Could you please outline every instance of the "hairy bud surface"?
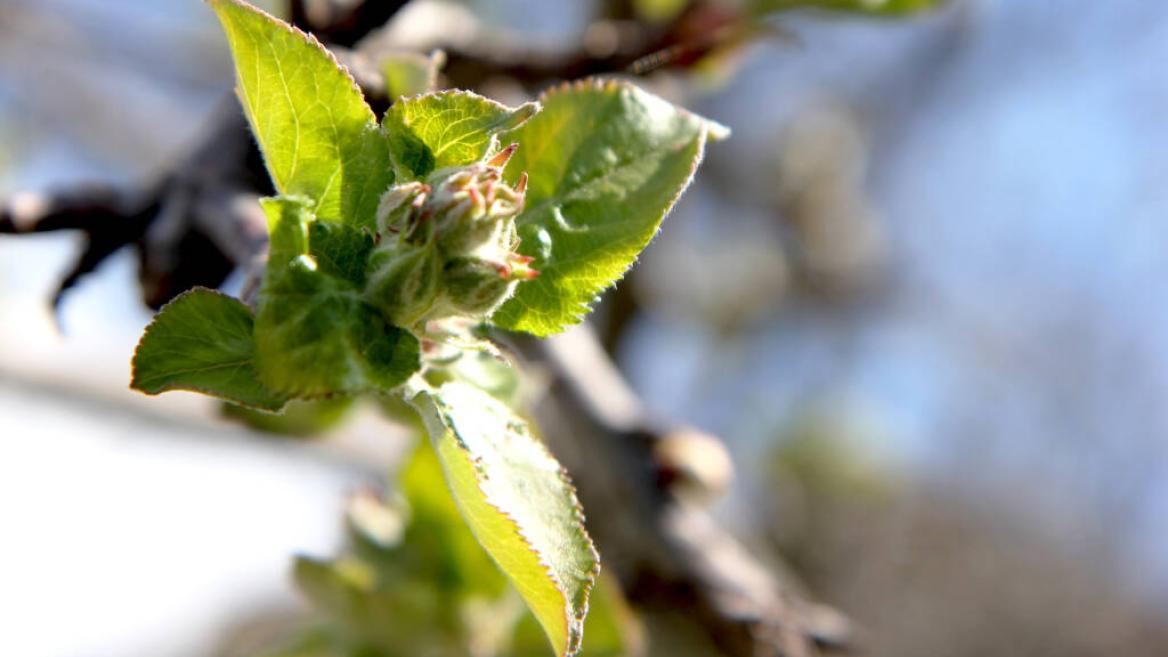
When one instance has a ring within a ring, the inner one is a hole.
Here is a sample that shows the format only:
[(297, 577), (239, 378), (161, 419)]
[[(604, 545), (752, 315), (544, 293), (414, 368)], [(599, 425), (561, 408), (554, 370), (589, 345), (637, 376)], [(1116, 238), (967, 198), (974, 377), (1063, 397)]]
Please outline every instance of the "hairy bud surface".
[(513, 294), (517, 283), (534, 278), (538, 273), (529, 267), (531, 258), (516, 253), (519, 242), (514, 219), (523, 211), (527, 176), (524, 172), (513, 187), (503, 180), (503, 168), (517, 147), (516, 143), (483, 161), (434, 171), (425, 182), (397, 183), (383, 194), (377, 212), (376, 248), (370, 260), (365, 297), (395, 325), (414, 329), (431, 320), (452, 316), (487, 317)]

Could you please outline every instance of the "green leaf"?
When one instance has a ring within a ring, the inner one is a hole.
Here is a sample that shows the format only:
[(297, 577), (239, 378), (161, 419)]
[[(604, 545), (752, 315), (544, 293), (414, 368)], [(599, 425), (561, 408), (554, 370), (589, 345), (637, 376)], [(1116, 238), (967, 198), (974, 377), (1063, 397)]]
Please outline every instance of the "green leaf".
[(408, 566), (412, 572), (428, 581), (433, 586), (461, 597), (473, 595), (491, 599), (497, 598), (508, 589), (505, 581), (467, 526), (446, 486), (442, 465), (433, 449), (422, 441), (415, 449), (409, 461), (398, 474), (397, 483), (408, 504), (409, 521), (400, 553), (408, 553)]
[(388, 655), (467, 655), (467, 645), (472, 643), (484, 654), (497, 654), (496, 650), (487, 650), (480, 622), (508, 627), (516, 615), (506, 581), (469, 530), (447, 488), (441, 464), (429, 444), (419, 444), (398, 475), (399, 494), (386, 499), (368, 490), (351, 496), (346, 513), (350, 546), (342, 556), (329, 560), (299, 557), (294, 572), (298, 586), (330, 621), (336, 635), (353, 648), (381, 648)]
[(242, 422), (254, 430), (283, 437), (298, 438), (313, 438), (318, 437), (341, 424), (348, 417), (354, 401), (352, 397), (340, 397), (331, 399), (309, 400), (291, 400), (276, 414), (261, 412), (229, 403), (222, 404), (221, 415)]
[(638, 16), (643, 19), (652, 22), (659, 23), (675, 19), (687, 6), (690, 0), (633, 0), (632, 5)]
[[(644, 628), (629, 606), (613, 577), (602, 574), (598, 579), (590, 596), (588, 616), (585, 625), (586, 640), (579, 657), (623, 657), (646, 654), (644, 643)], [(542, 632), (533, 616), (525, 614), (515, 625), (511, 639), (509, 657), (541, 657), (547, 654)]]
[(420, 367), (418, 341), (411, 333), (387, 323), (378, 310), (362, 301), (358, 281), (364, 270), (354, 262), (361, 259), (363, 237), (357, 227), (314, 224), (307, 200), (292, 198), (265, 199), (262, 203), (269, 220), (271, 237), (269, 260), (259, 299), (259, 308), (256, 319), (256, 367), (260, 380), (269, 388), (292, 397), (307, 398), (372, 391), (383, 392), (401, 384)]
[(439, 386), (450, 381), (460, 381), (476, 387), (513, 408), (519, 408), (522, 401), (522, 383), (520, 375), (511, 361), (506, 356), (495, 349), (466, 347), (453, 359), (445, 363), (431, 363), (425, 373), (425, 379), (431, 386)]
[(240, 0), (209, 0), (224, 28), (233, 54), (238, 78), (238, 93), (278, 192), (282, 194), (303, 196), (312, 200), (314, 214), (323, 221), (351, 221), (372, 226), (380, 194), (394, 181), (386, 141), (354, 80), (315, 39)]
[(690, 180), (701, 158), (708, 136), (723, 137), (727, 130), (624, 82), (594, 80), (556, 88), (541, 99), (544, 109), (524, 125), (501, 136), (502, 140), (520, 144), (507, 169), (512, 179), (525, 170), (529, 175), (525, 211), (518, 219), (521, 253), (536, 258), (532, 265), (540, 273), (536, 279), (520, 284), (514, 296), (490, 318), (498, 326), (545, 336), (580, 322), (600, 292), (620, 278), (656, 233), (661, 222)]
[(895, 16), (911, 14), (940, 6), (946, 0), (754, 0), (751, 9), (756, 16), (804, 7), (817, 8), (835, 11), (843, 11), (885, 16)]
[(253, 316), (247, 306), (233, 298), (205, 288), (195, 288), (177, 297), (163, 308), (145, 330), (133, 357), (131, 387), (148, 394), (156, 394), (170, 390), (186, 390), (200, 392), (251, 407), (275, 411), (284, 405), (286, 398), (264, 387), (257, 378), (254, 368)]
[(406, 51), (388, 53), (381, 58), (379, 65), (385, 81), (387, 98), (393, 99), (422, 94), (436, 90), (439, 72), (445, 61), (445, 52), (436, 49), (429, 55)]
[[(298, 629), (295, 634), (288, 637), (284, 637), (258, 652), (252, 653), (250, 657), (353, 657), (352, 653), (327, 632), (319, 628)], [(368, 653), (360, 657), (378, 657), (377, 653)]]
[(400, 100), (391, 107), (383, 122), (389, 141), (393, 160), (399, 168), (399, 175), (421, 180), (435, 169), (464, 165), (480, 160), (486, 155), (494, 137), (503, 131), (517, 127), (539, 110), (538, 103), (527, 103), (513, 109), (468, 91), (445, 91)]
[(321, 560), (300, 556), (295, 560), (293, 576), (298, 587), (318, 609), (339, 626), (341, 635), (353, 635), (363, 643), (388, 643), (411, 628), (403, 622), (403, 612), (410, 601), (383, 594), (379, 574), (372, 564), (351, 556), (346, 556), (333, 560)]
[(557, 655), (573, 655), (580, 649), (588, 596), (599, 570), (598, 556), (586, 532), (576, 496), (561, 467), (539, 441), (532, 437), (523, 421), (504, 404), (471, 385), (448, 382), (435, 393), (421, 391), (414, 398), (440, 458), (450, 488), (463, 515), (478, 540), (514, 584), (546, 632)]

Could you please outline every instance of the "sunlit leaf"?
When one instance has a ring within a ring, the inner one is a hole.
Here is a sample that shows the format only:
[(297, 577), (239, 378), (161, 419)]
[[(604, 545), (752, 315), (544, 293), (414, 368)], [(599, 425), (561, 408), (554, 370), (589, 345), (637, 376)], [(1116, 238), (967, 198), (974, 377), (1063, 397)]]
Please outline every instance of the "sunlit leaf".
[(208, 0), (222, 23), (232, 50), (238, 78), (238, 93), (278, 192), (310, 198), (315, 216), (322, 221), (344, 220), (368, 225), (372, 223), (379, 197), (393, 180), (386, 141), (354, 80), (315, 39), (240, 0)]
[(479, 389), (462, 383), (447, 383), (435, 393), (421, 392), (415, 398), (440, 459), (450, 488), (466, 520), (478, 540), (513, 583), (545, 630), (557, 655), (575, 655), (581, 643), (589, 593), (599, 569), (598, 556), (586, 532), (576, 497), (560, 466), (541, 443), (530, 435), (524, 422), (509, 408)]
[(390, 496), (388, 501), (370, 490), (351, 497), (347, 512), (351, 548), (337, 559), (325, 560), (302, 557), (296, 562), (295, 577), (302, 591), (329, 620), (334, 632), (346, 645), (370, 650), (381, 648), (387, 654), (464, 655), (469, 642), (481, 646), (482, 636), (469, 621), (470, 610), (496, 609), (491, 621), (509, 627), (515, 616), (506, 581), (470, 532), (447, 488), (441, 464), (431, 446), (424, 442), (414, 452), (397, 476), (399, 494)]
[(286, 398), (261, 385), (254, 367), (253, 317), (249, 308), (236, 299), (205, 288), (196, 288), (177, 297), (163, 308), (147, 328), (139, 343), (132, 361), (132, 388), (151, 394), (172, 390), (197, 391), (251, 407), (275, 411), (284, 405)]
[(261, 412), (234, 404), (223, 404), (222, 415), (237, 420), (257, 431), (287, 437), (305, 438), (319, 436), (341, 424), (349, 415), (354, 399), (350, 397), (314, 400), (291, 400), (276, 414)]
[(283, 198), (264, 200), (263, 207), (269, 218), (271, 238), (269, 261), (260, 295), (256, 324), (256, 368), (260, 379), (269, 388), (294, 397), (306, 398), (373, 391), (387, 391), (400, 384), (420, 367), (418, 340), (410, 333), (387, 323), (378, 310), (361, 300), (359, 281), (364, 274), (363, 261), (370, 238), (351, 226), (315, 224), (306, 200)]
[(397, 483), (408, 504), (410, 515), (410, 522), (406, 530), (406, 544), (433, 559), (433, 579), (436, 585), (449, 587), (460, 592), (498, 596), (506, 586), (497, 570), (493, 568), (489, 557), (478, 544), (463, 519), (445, 484), (442, 466), (433, 449), (423, 442), (415, 451), (408, 464), (399, 474)]
[[(589, 610), (584, 629), (586, 639), (578, 657), (642, 657), (645, 653), (644, 627), (629, 606), (614, 579), (609, 576), (600, 576), (597, 581), (589, 600)], [(543, 657), (546, 653), (546, 644), (537, 621), (528, 613), (516, 623), (511, 639), (511, 647), (508, 657)]]
[(467, 349), (451, 362), (441, 366), (431, 366), (426, 373), (426, 378), (429, 383), (436, 386), (452, 381), (460, 381), (475, 386), (514, 408), (520, 402), (521, 378), (515, 367), (503, 354), (487, 349)]
[(528, 172), (526, 210), (518, 219), (521, 240), (519, 252), (535, 258), (532, 266), (539, 271), (538, 277), (519, 286), (514, 296), (490, 320), (499, 326), (545, 336), (580, 322), (598, 296), (624, 274), (657, 231), (662, 220), (688, 184), (702, 156), (707, 137), (725, 135), (725, 129), (626, 83), (590, 81), (556, 88), (541, 99), (544, 109), (521, 127), (500, 136), (503, 141), (517, 142), (521, 145), (508, 166), (509, 178)]
[(538, 111), (539, 107), (536, 103), (527, 103), (516, 108), (511, 108), (468, 91), (444, 91), (401, 100), (393, 105), (383, 121), (390, 142), (393, 159), (402, 174), (414, 178), (423, 178), (435, 169), (466, 164), (482, 159), (491, 143), (492, 136), (520, 125)]

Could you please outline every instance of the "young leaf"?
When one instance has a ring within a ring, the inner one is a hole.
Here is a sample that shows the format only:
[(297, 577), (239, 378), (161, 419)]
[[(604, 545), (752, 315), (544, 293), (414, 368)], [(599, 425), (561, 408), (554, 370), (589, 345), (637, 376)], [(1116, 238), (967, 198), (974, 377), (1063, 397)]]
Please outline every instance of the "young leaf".
[(540, 109), (537, 103), (527, 103), (513, 109), (468, 91), (444, 91), (400, 100), (392, 106), (383, 121), (389, 140), (392, 156), (401, 174), (417, 179), (423, 178), (435, 169), (469, 164), (482, 159), (490, 145), (492, 136), (520, 125)]
[(543, 110), (524, 125), (500, 136), (502, 141), (521, 144), (508, 166), (509, 177), (529, 173), (525, 211), (517, 220), (522, 241), (518, 252), (535, 258), (532, 267), (540, 272), (537, 278), (519, 286), (514, 296), (490, 320), (501, 327), (547, 336), (582, 320), (599, 293), (620, 278), (655, 234), (661, 222), (689, 182), (701, 158), (707, 136), (723, 137), (725, 129), (626, 83), (589, 81), (555, 89), (542, 98)]
[[(415, 553), (406, 565), (416, 577), (447, 593), (463, 598), (497, 599), (508, 590), (506, 582), (468, 528), (447, 488), (442, 465), (434, 449), (423, 442), (415, 447), (414, 452), (398, 473), (397, 483), (408, 504), (409, 518), (404, 534), (403, 549)], [(426, 555), (423, 560), (415, 555)]]
[(894, 16), (914, 13), (939, 6), (945, 0), (754, 0), (751, 9), (757, 16), (802, 7), (810, 7), (838, 11), (845, 11), (876, 15)]
[(379, 196), (393, 181), (387, 143), (353, 79), (315, 39), (240, 0), (208, 0), (222, 23), (232, 51), (238, 76), (238, 93), (278, 191), (282, 194), (303, 196), (312, 200), (314, 214), (323, 221), (347, 220), (372, 225)]
[[(580, 657), (627, 657), (646, 654), (643, 627), (623, 596), (613, 576), (601, 575), (590, 595), (588, 616), (585, 625), (586, 644), (581, 648)], [(546, 657), (546, 650), (543, 634), (533, 616), (526, 614), (516, 624), (512, 633), (508, 657)]]
[(279, 414), (265, 413), (225, 402), (220, 410), (222, 415), (240, 422), (254, 430), (269, 434), (279, 438), (310, 439), (321, 437), (348, 419), (355, 400), (351, 397), (339, 397), (330, 399), (310, 400), (291, 400), (281, 409)]
[(352, 226), (314, 224), (307, 199), (285, 198), (265, 199), (262, 203), (269, 220), (271, 239), (268, 265), (260, 294), (256, 325), (256, 368), (260, 379), (268, 387), (292, 397), (308, 398), (373, 391), (385, 391), (402, 383), (419, 368), (419, 341), (406, 331), (386, 323), (379, 311), (361, 300), (359, 282), (364, 270), (352, 261), (362, 261), (361, 232)]
[(585, 530), (577, 499), (561, 468), (542, 444), (530, 435), (523, 421), (501, 402), (471, 385), (447, 382), (434, 394), (421, 391), (414, 399), (441, 460), (450, 489), (474, 535), (516, 587), (540, 623), (558, 656), (573, 655), (580, 649), (588, 596), (599, 569), (598, 556)]
[(205, 288), (195, 288), (177, 297), (163, 308), (148, 327), (139, 342), (132, 361), (132, 388), (150, 394), (173, 390), (197, 391), (247, 406), (272, 411), (278, 410), (287, 402), (286, 398), (264, 387), (257, 378), (254, 368), (252, 313), (244, 304), (233, 298)]

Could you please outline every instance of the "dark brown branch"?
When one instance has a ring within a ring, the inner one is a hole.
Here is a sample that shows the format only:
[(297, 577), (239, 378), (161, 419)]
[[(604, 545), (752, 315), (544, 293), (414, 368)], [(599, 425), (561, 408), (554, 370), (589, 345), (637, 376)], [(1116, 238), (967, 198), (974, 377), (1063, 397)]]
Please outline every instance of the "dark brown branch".
[(548, 369), (553, 375), (550, 391), (535, 409), (537, 422), (553, 450), (572, 474), (588, 517), (588, 527), (597, 541), (607, 570), (617, 576), (630, 600), (649, 612), (687, 609), (686, 621), (701, 628), (721, 651), (732, 657), (799, 657), (814, 654), (817, 647), (841, 645), (847, 639), (848, 625), (836, 612), (801, 601), (729, 533), (716, 522), (702, 505), (679, 493), (678, 468), (684, 469), (683, 480), (698, 472), (698, 487), (717, 487), (727, 460), (717, 440), (652, 419), (612, 364), (589, 329), (579, 329), (547, 340), (517, 339), (517, 346), (524, 358)]
[[(485, 28), (474, 23), (434, 34), (431, 38), (413, 42), (409, 46), (426, 51), (440, 49), (446, 51), (447, 59), (443, 74), (451, 87), (475, 89), (490, 79), (508, 78), (535, 92), (556, 82), (598, 75), (625, 73), (639, 75), (655, 69), (685, 69), (717, 50), (735, 47), (759, 32), (756, 25), (742, 14), (719, 3), (695, 1), (675, 18), (663, 24), (650, 24), (629, 19), (627, 11), (610, 8), (605, 17), (590, 26), (582, 43), (551, 44), (535, 43), (516, 35)], [(403, 46), (394, 40), (394, 30), (388, 30), (381, 34), (372, 35), (356, 47), (359, 57), (370, 62), (380, 61), (381, 53), (395, 51)]]
[(351, 47), (370, 33), (384, 26), (409, 0), (380, 0), (357, 2), (338, 0), (291, 0), (290, 18), (293, 25), (312, 33), (323, 42), (346, 47)]
[(140, 241), (157, 207), (151, 198), (141, 197), (110, 186), (90, 186), (63, 190), (55, 195), (30, 192), (16, 195), (0, 208), (0, 234), (11, 234), (68, 230), (80, 230), (85, 237), (84, 248), (70, 270), (60, 282), (52, 300), (53, 307), (58, 308), (65, 293), (87, 274), (95, 270), (100, 263), (124, 246)]
[(266, 246), (266, 226), (255, 200), (258, 195), (271, 192), (267, 177), (242, 115), (233, 102), (224, 105), (201, 145), (189, 157), (157, 183), (142, 189), (102, 185), (90, 185), (45, 192), (27, 192), (15, 195), (0, 206), (0, 233), (27, 233), (78, 229), (85, 237), (84, 249), (60, 284), (52, 302), (56, 308), (67, 291), (110, 256), (124, 247), (135, 247), (139, 260), (139, 276), (144, 303), (156, 309), (178, 294), (194, 286), (218, 287), (237, 266), (249, 267)]

